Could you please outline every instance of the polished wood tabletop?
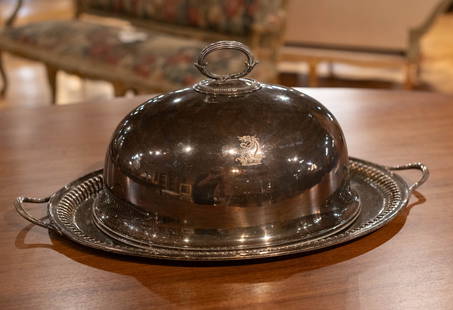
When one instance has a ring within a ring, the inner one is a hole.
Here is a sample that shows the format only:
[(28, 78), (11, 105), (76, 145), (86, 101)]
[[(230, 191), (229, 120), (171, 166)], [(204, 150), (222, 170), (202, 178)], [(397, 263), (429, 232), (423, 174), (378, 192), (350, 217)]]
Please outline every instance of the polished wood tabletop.
[[(0, 309), (39, 309), (278, 309), (453, 309), (453, 96), (422, 92), (340, 89), (302, 89), (308, 94), (316, 98), (331, 110), (343, 127), (350, 155), (381, 164), (393, 165), (419, 161), (430, 167), (431, 177), (413, 196), (408, 207), (389, 224), (376, 232), (347, 244), (309, 254), (242, 263), (178, 263), (108, 254), (78, 245), (41, 227), (29, 223), (17, 215), (13, 207), (13, 200), (20, 195), (44, 197), (84, 174), (102, 167), (107, 144), (116, 125), (131, 110), (146, 98), (142, 97), (60, 106), (32, 108), (0, 108)], [(37, 217), (45, 214), (45, 205), (27, 205), (27, 209)], [(415, 172), (402, 172), (410, 185), (420, 176)]]

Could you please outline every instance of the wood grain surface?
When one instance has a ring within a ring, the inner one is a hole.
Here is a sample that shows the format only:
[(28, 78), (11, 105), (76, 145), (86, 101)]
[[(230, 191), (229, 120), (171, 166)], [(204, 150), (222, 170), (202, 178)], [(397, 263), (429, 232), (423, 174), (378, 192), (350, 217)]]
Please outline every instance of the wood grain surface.
[[(89, 171), (102, 167), (106, 147), (115, 126), (132, 108), (144, 101), (144, 97), (120, 99), (105, 103), (94, 102), (63, 106), (28, 108), (0, 108), (0, 309), (11, 309), (265, 309), (451, 309), (453, 304), (453, 97), (432, 93), (374, 90), (332, 89), (303, 89), (306, 93), (315, 97), (332, 111), (343, 127), (351, 155), (381, 164), (389, 165), (420, 161), (428, 165), (431, 171), (431, 178), (418, 191), (402, 214), (379, 231), (348, 244), (306, 255), (244, 263), (209, 264), (177, 263), (112, 255), (83, 247), (27, 222), (16, 214), (12, 204), (16, 196), (25, 195), (43, 197)], [(44, 205), (28, 205), (27, 209), (37, 216), (44, 215)], [(419, 176), (415, 172), (403, 173), (411, 183)]]

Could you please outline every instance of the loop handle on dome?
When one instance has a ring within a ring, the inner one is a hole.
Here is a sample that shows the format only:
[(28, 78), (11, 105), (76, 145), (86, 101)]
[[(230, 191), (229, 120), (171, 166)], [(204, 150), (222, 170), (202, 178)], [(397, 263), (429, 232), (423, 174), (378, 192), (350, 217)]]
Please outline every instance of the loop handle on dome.
[[(193, 64), (200, 72), (206, 76), (216, 80), (224, 81), (230, 79), (236, 79), (244, 76), (251, 72), (256, 64), (258, 63), (249, 48), (244, 44), (240, 42), (234, 41), (219, 41), (210, 44), (202, 50), (198, 57), (197, 62)], [(242, 72), (238, 73), (234, 73), (225, 75), (219, 75), (211, 72), (208, 68), (208, 64), (205, 58), (211, 53), (218, 50), (222, 50), (224, 49), (229, 49), (236, 50), (241, 52), (247, 57), (247, 61), (245, 63), (245, 68)]]

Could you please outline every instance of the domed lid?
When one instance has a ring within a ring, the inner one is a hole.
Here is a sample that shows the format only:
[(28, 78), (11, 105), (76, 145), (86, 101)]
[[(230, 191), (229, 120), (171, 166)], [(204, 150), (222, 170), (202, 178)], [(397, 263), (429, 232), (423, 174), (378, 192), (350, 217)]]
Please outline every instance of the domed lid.
[[(95, 201), (94, 216), (95, 222), (104, 232), (121, 241), (140, 247), (163, 247), (212, 250), (239, 248), (255, 248), (298, 241), (332, 234), (352, 223), (359, 213), (360, 205), (356, 195), (349, 186), (348, 159), (346, 144), (340, 127), (332, 114), (316, 100), (294, 89), (261, 83), (242, 77), (254, 68), (256, 61), (248, 48), (239, 42), (222, 41), (211, 44), (203, 50), (196, 64), (197, 68), (211, 79), (202, 81), (191, 87), (157, 96), (139, 106), (123, 119), (115, 131), (106, 156), (104, 175), (105, 188)], [(218, 75), (209, 71), (206, 56), (219, 49), (234, 49), (244, 53), (247, 59), (244, 71), (238, 74)]]

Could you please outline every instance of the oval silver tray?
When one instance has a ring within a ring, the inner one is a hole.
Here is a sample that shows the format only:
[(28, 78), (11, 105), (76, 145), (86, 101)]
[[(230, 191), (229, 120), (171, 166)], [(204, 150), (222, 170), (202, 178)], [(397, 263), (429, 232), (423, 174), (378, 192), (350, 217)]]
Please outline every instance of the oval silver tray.
[[(280, 256), (317, 250), (347, 242), (370, 233), (382, 227), (394, 218), (407, 204), (412, 192), (427, 180), (429, 173), (427, 167), (420, 163), (415, 163), (393, 167), (387, 167), (350, 157), (351, 185), (359, 194), (362, 211), (356, 220), (346, 229), (330, 236), (279, 245), (253, 249), (209, 250), (190, 250), (183, 248), (174, 249), (157, 247), (149, 249), (144, 249), (124, 244), (108, 236), (98, 229), (93, 220), (92, 215), (93, 198), (103, 189), (102, 170), (95, 171), (74, 181), (48, 197), (44, 198), (19, 197), (15, 202), (15, 207), (18, 213), (31, 222), (57, 232), (80, 244), (93, 248), (105, 251), (127, 255), (161, 259), (195, 261), (211, 261), (253, 259)], [(47, 203), (47, 217), (42, 219), (35, 218), (26, 212), (23, 207), (23, 203)], [(421, 177), (417, 182), (410, 186), (397, 174), (393, 170), (417, 169), (421, 171)]]

